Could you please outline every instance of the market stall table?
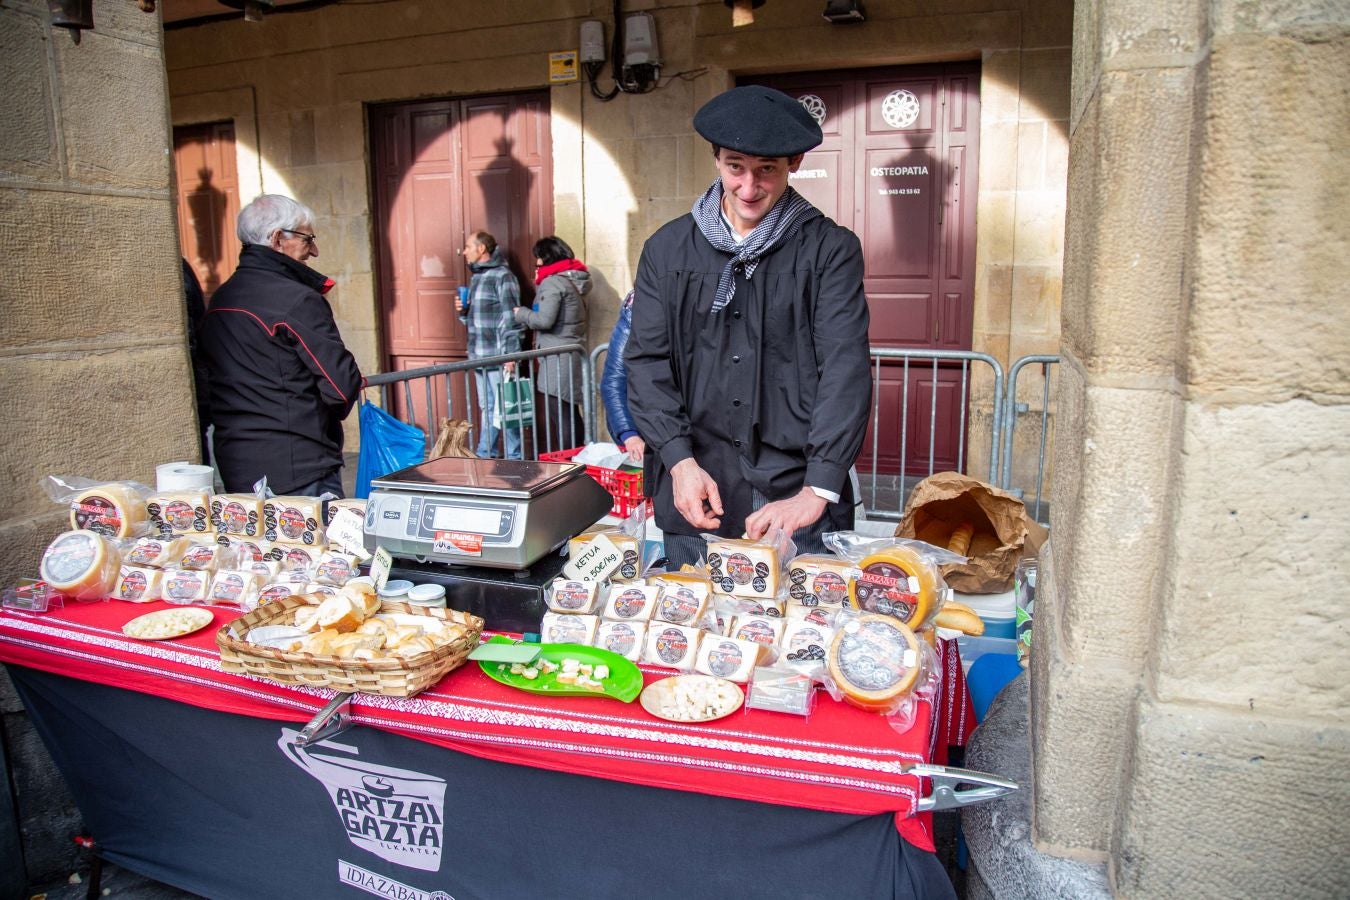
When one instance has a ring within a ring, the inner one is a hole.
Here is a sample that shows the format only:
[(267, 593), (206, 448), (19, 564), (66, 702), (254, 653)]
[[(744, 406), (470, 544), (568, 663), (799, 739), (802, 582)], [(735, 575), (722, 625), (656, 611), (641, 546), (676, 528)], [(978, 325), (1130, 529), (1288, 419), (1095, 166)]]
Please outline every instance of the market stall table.
[[(946, 743), (962, 743), (971, 718), (955, 652), (946, 652), (936, 728), (931, 705), (921, 702), (912, 728), (898, 733), (883, 720), (821, 696), (810, 719), (752, 710), (712, 723), (689, 725), (655, 720), (635, 704), (594, 697), (548, 697), (520, 692), (491, 680), (472, 662), (412, 699), (356, 694), (350, 710), (355, 727), (321, 743), (298, 747), (295, 735), (333, 695), (326, 689), (290, 687), (220, 671), (214, 632), (238, 613), (217, 607), (212, 627), (173, 641), (134, 641), (121, 633), (125, 621), (165, 604), (82, 603), (44, 614), (6, 610), (0, 617), (0, 658), (64, 775), (105, 858), (146, 875), (210, 897), (304, 896), (495, 897), (524, 896), (661, 897), (720, 890), (741, 897), (950, 897), (950, 884), (932, 852), (931, 816), (914, 812), (922, 786), (905, 765), (943, 759)], [(669, 673), (654, 668), (644, 673), (648, 682)]]

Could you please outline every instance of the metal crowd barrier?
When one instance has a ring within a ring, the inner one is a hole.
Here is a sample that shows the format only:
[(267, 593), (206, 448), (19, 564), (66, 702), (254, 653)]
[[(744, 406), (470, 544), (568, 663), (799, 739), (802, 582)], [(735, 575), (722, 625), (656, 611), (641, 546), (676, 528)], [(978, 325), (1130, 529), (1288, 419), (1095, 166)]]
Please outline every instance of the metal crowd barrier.
[(1039, 412), (1040, 430), (1037, 442), (1038, 452), (1035, 480), (1034, 503), (1027, 503), (1036, 521), (1048, 524), (1048, 507), (1042, 517), (1046, 467), (1046, 456), (1052, 419), (1050, 414), (1051, 398), (1051, 367), (1059, 364), (1060, 357), (1056, 355), (1027, 355), (1015, 361), (1009, 371), (1006, 396), (1003, 404), (1005, 412), (1001, 452), (1002, 470), (999, 486), (1024, 498), (1026, 493), (1022, 488), (1013, 488), (1014, 437), (1020, 415), (1031, 411), (1030, 403), (1017, 401), (1018, 377), (1027, 366), (1039, 364), (1042, 381)]
[[(395, 396), (402, 398), (402, 420), (426, 431), (428, 451), (436, 438), (441, 419), (466, 419), (470, 424), (470, 444), (476, 445), (480, 422), (475, 371), (503, 370), (506, 363), (516, 362), (518, 373), (528, 374), (534, 379), (536, 398), (529, 425), (522, 435), (522, 452), (526, 459), (537, 459), (540, 453), (575, 448), (591, 442), (595, 390), (591, 361), (581, 343), (552, 348), (533, 350), (374, 375), (367, 377), (367, 388), (381, 388), (381, 405), (388, 412), (395, 413)], [(582, 428), (579, 432), (574, 421), (564, 422), (562, 398), (539, 392), (541, 372), (551, 378), (553, 384), (566, 385), (568, 396), (580, 396), (582, 403)], [(574, 362), (578, 363), (581, 371), (580, 391), (576, 390)], [(455, 380), (462, 387), (460, 404), (456, 402)], [(419, 405), (426, 416), (419, 420)]]
[[(1057, 355), (1031, 355), (1016, 360), (1005, 375), (1001, 364), (988, 354), (965, 351), (942, 351), (872, 348), (872, 433), (879, 431), (881, 418), (879, 387), (884, 363), (899, 361), (902, 390), (899, 435), (884, 436), (899, 442), (901, 474), (912, 468), (934, 474), (937, 392), (932, 390), (927, 409), (929, 441), (925, 459), (911, 460), (902, 437), (909, 427), (909, 376), (913, 365), (930, 369), (935, 384), (939, 372), (960, 365), (957, 470), (970, 469), (968, 454), (977, 436), (969, 423), (988, 415), (988, 456), (974, 464), (986, 472), (988, 482), (1027, 498), (1028, 507), (1038, 522), (1049, 518), (1044, 499), (1047, 454), (1051, 426), (1051, 368), (1060, 362)], [(598, 371), (602, 370), (609, 344), (602, 344), (587, 352), (582, 344), (558, 347), (370, 376), (367, 386), (382, 388), (384, 409), (392, 410), (394, 392), (401, 392), (407, 421), (427, 431), (428, 447), (435, 437), (440, 418), (466, 418), (471, 424), (471, 440), (476, 440), (479, 424), (473, 371), (499, 369), (510, 360), (525, 365), (539, 387), (539, 372), (554, 374), (575, 394), (571, 358), (579, 360), (582, 375), (583, 431), (578, 435), (574, 422), (562, 423), (562, 410), (555, 397), (541, 394), (528, 433), (534, 459), (541, 452), (568, 449), (608, 437), (601, 427)], [(911, 482), (922, 476), (889, 476), (880, 473), (880, 440), (873, 439), (871, 452), (858, 460), (866, 514), (873, 519), (900, 519)], [(1014, 485), (1015, 432), (1022, 417), (1033, 411), (1030, 403), (1017, 401), (1019, 378), (1029, 366), (1039, 366), (1042, 379), (1040, 398), (1034, 492)], [(987, 367), (992, 391), (980, 390), (978, 403), (972, 405), (971, 384), (977, 367)], [(452, 379), (459, 377), (468, 408), (456, 405)], [(419, 422), (414, 383), (419, 381), (425, 418)], [(891, 477), (895, 479), (895, 502), (886, 502), (892, 490), (881, 486)], [(443, 397), (438, 397), (436, 380), (440, 378)]]

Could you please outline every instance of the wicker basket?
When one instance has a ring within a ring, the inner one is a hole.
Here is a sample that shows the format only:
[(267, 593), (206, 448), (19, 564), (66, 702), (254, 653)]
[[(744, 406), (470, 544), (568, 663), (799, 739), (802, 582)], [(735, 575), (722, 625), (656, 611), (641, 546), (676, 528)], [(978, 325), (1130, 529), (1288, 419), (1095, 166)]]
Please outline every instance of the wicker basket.
[(484, 623), (481, 618), (453, 610), (413, 607), (403, 603), (385, 602), (380, 612), (398, 612), (449, 620), (465, 625), (464, 632), (450, 643), (411, 657), (368, 660), (357, 660), (299, 652), (289, 652), (248, 643), (243, 638), (253, 628), (258, 626), (292, 624), (296, 609), (308, 605), (305, 600), (291, 597), (265, 603), (253, 611), (223, 626), (216, 635), (223, 671), (257, 676), (284, 684), (327, 687), (344, 692), (360, 692), (402, 697), (411, 696), (427, 688), (464, 662), (470, 652), (477, 647)]

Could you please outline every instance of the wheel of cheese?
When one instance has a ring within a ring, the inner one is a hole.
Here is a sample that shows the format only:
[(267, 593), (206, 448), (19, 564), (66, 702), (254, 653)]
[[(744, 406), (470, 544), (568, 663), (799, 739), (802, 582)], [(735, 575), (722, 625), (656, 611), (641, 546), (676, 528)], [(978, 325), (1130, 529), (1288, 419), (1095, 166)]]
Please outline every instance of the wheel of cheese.
[(848, 702), (863, 709), (878, 712), (888, 712), (913, 690), (920, 672), (920, 647), (915, 634), (906, 626), (889, 615), (864, 614), (840, 627), (831, 643), (827, 658), (830, 674)]
[(107, 483), (92, 487), (78, 494), (71, 502), (70, 520), (72, 528), (90, 530), (109, 537), (123, 538), (143, 533), (147, 519), (146, 504), (141, 495), (127, 485), (116, 483)]
[(891, 616), (900, 620), (912, 629), (917, 629), (927, 621), (937, 600), (937, 569), (914, 549), (901, 543), (883, 549), (864, 558), (859, 565), (860, 574), (849, 586), (849, 603), (860, 611)]
[(111, 541), (100, 534), (85, 529), (62, 533), (45, 549), (40, 565), (40, 573), (43, 580), (58, 593), (78, 599), (101, 599), (109, 596), (116, 585), (120, 572), (120, 557)]

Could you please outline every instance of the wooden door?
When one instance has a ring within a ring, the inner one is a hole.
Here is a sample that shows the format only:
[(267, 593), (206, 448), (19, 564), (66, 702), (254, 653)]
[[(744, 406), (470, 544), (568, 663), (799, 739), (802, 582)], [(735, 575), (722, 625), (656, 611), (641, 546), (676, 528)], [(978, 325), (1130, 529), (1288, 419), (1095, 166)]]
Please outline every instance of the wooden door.
[[(969, 350), (972, 336), (976, 179), (978, 161), (979, 65), (974, 62), (804, 74), (753, 79), (795, 96), (821, 123), (825, 141), (806, 156), (791, 184), (829, 216), (854, 231), (862, 242), (865, 263), (864, 284), (871, 315), (870, 344), (877, 348)], [(931, 449), (933, 470), (956, 469), (963, 415), (960, 366), (939, 366), (936, 375), (927, 361), (882, 366), (876, 395), (880, 420), (875, 435), (870, 427), (861, 458), (869, 465), (876, 440), (879, 472), (898, 474), (903, 456), (906, 474), (927, 474)]]
[(181, 254), (193, 267), (208, 302), (214, 291), (234, 272), (241, 247), (236, 234), (236, 223), (240, 207), (236, 166), (234, 127), (233, 122), (219, 122), (173, 128), (177, 211)]
[[(372, 107), (370, 114), (376, 238), (379, 249), (378, 272), (386, 371), (398, 371), (465, 359), (467, 334), (454, 309), (457, 286), (469, 284), (470, 273), (459, 254), (469, 231), (484, 230), (494, 234), (521, 284), (522, 302), (529, 303), (533, 296), (531, 245), (553, 229), (548, 106), (546, 92), (502, 96), (400, 103)], [(473, 392), (470, 379), (454, 378), (450, 390), (456, 417), (466, 417), (466, 400)], [(446, 413), (445, 385), (438, 382), (433, 403), (438, 417)], [(419, 425), (426, 426), (425, 406), (419, 395), (414, 410)], [(400, 396), (397, 412), (407, 414)]]

